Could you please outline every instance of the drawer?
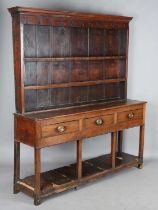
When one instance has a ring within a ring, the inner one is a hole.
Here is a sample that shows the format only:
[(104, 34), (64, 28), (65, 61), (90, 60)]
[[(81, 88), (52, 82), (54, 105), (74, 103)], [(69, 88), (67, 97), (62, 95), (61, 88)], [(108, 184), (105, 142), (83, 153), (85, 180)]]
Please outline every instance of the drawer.
[(79, 131), (79, 121), (73, 121), (69, 122), (66, 122), (54, 124), (49, 125), (45, 126), (42, 127), (42, 136), (43, 138), (53, 136), (61, 135), (70, 133), (74, 132)]
[(119, 112), (117, 118), (117, 122), (131, 121), (139, 119), (143, 119), (143, 109), (139, 109), (135, 110), (131, 110), (122, 112)]
[(102, 127), (102, 128), (107, 127), (113, 124), (114, 124), (114, 114), (108, 114), (110, 115), (105, 115), (89, 118), (85, 119), (85, 128), (93, 128), (91, 129), (95, 128), (93, 129), (97, 128)]

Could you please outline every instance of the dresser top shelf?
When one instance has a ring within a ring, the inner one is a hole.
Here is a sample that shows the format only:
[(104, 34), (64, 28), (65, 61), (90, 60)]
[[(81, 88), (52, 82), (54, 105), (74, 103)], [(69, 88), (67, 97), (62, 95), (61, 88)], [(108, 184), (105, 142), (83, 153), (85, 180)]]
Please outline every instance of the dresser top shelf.
[(128, 46), (129, 24), (131, 17), (118, 16), (64, 11), (58, 11), (19, 7), (8, 8), (12, 15), (13, 25), (14, 62), (16, 101), (16, 112), (24, 114), (28, 114), (34, 112), (46, 112), (51, 109), (57, 111), (57, 109), (64, 109), (68, 111), (68, 107), (78, 107), (73, 110), (78, 110), (79, 106), (84, 107), (89, 104), (91, 108), (95, 103), (97, 108), (102, 103), (107, 103), (125, 101), (127, 98), (128, 60)]
[[(28, 118), (34, 120), (38, 120), (49, 119), (55, 117), (63, 116), (70, 115), (68, 116), (75, 114), (80, 114), (86, 112), (86, 113), (89, 112), (100, 110), (100, 111), (103, 110), (108, 109), (106, 110), (113, 109), (121, 107), (126, 107), (130, 106), (130, 107), (141, 104), (145, 104), (147, 102), (143, 101), (140, 101), (128, 99), (126, 101), (114, 102), (108, 103), (104, 103), (88, 105), (84, 105), (76, 107), (70, 107), (58, 109), (48, 110), (49, 111), (33, 112), (28, 114), (24, 114), (25, 118)], [(22, 114), (17, 114), (16, 112), (16, 115), (20, 115)]]

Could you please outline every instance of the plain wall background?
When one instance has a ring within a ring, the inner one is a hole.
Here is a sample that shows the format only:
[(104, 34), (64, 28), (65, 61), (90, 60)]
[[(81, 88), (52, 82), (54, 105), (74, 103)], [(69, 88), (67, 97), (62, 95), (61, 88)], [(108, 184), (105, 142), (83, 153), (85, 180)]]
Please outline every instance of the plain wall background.
[[(62, 10), (81, 11), (117, 15), (132, 16), (133, 18), (130, 24), (129, 62), (128, 79), (128, 98), (148, 101), (146, 119), (145, 142), (145, 158), (156, 158), (158, 153), (158, 128), (158, 76), (157, 64), (158, 60), (158, 0), (152, 0), (149, 1), (145, 0), (101, 0), (97, 1), (91, 0), (13, 0), (0, 0), (0, 82), (0, 157), (1, 155), (0, 161), (2, 166), (7, 162), (12, 168), (13, 164), (13, 141), (14, 137), (13, 132), (13, 112), (15, 112), (15, 104), (13, 61), (12, 38), (12, 32), (11, 17), (6, 8), (16, 6), (36, 7), (57, 10)], [(44, 149), (42, 153), (43, 169), (44, 170), (73, 162), (75, 159), (75, 152), (76, 146), (75, 142), (65, 144)], [(109, 146), (110, 140), (110, 135), (104, 135), (84, 142), (83, 151), (83, 157), (85, 158), (102, 154), (110, 150)], [(138, 129), (136, 128), (125, 131), (125, 135), (124, 147), (127, 152), (137, 154), (138, 138)], [(32, 166), (33, 158), (33, 149), (22, 145), (22, 154), (23, 170), (22, 175), (30, 174), (33, 170)]]

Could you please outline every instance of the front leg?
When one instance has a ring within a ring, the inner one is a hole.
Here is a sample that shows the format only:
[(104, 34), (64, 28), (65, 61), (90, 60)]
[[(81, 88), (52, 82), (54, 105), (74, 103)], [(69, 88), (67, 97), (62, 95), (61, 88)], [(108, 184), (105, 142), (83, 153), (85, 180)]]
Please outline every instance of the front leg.
[(34, 203), (35, 205), (39, 205), (41, 203), (40, 194), (40, 181), (41, 165), (41, 153), (40, 149), (36, 149), (35, 147), (34, 152), (34, 156), (35, 162), (34, 160), (35, 172), (35, 180), (34, 189), (35, 187), (34, 192)]
[(16, 194), (20, 192), (20, 188), (19, 187), (18, 182), (20, 178), (20, 142), (19, 142), (15, 140), (14, 141), (14, 185), (13, 190), (14, 194)]
[(123, 137), (123, 130), (119, 131), (118, 132), (118, 146), (117, 159), (123, 160), (121, 159), (123, 159), (122, 155), (122, 151)]
[(144, 125), (141, 125), (140, 127), (139, 142), (139, 153), (138, 158), (139, 156), (139, 161), (138, 168), (141, 169), (143, 168), (143, 160), (144, 146)]
[(117, 132), (112, 132), (111, 135), (111, 161), (112, 169), (115, 169), (116, 163), (116, 146)]

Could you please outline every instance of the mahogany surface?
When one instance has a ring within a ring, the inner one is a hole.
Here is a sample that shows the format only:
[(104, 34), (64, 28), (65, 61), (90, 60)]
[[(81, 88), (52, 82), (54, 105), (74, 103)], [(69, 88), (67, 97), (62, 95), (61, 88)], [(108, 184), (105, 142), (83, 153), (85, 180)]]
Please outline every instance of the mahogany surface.
[[(34, 205), (39, 205), (42, 198), (57, 193), (74, 188), (103, 176), (114, 173), (125, 168), (136, 166), (142, 169), (143, 161), (144, 137), (145, 111), (146, 102), (136, 101), (127, 99), (128, 50), (129, 28), (129, 21), (133, 18), (129, 17), (93, 14), (65, 11), (55, 11), (31, 8), (14, 7), (9, 9), (12, 16), (14, 61), (16, 114), (14, 114), (15, 128), (14, 151), (14, 193), (23, 192), (34, 197)], [(76, 163), (60, 168), (46, 172), (41, 173), (41, 149), (50, 146), (64, 143), (76, 140)], [(83, 139), (92, 137), (104, 134), (111, 133), (111, 153), (83, 161), (82, 159)], [(21, 179), (20, 176), (20, 144), (22, 143), (34, 148), (34, 175)], [(123, 139), (123, 130), (138, 126), (140, 127), (138, 156), (128, 154), (122, 151)]]

